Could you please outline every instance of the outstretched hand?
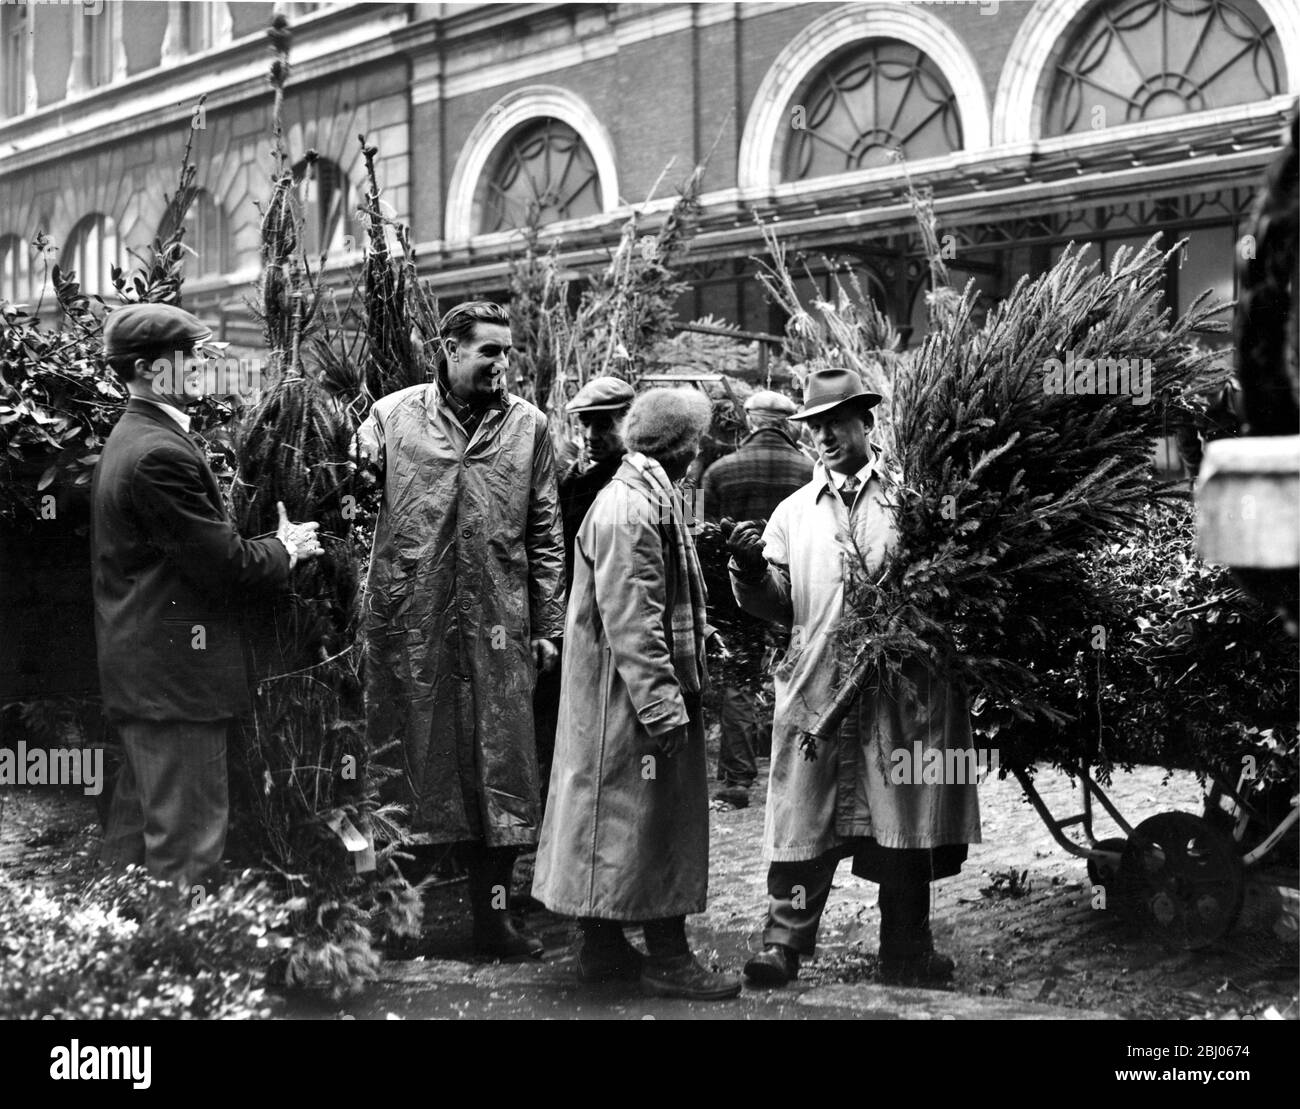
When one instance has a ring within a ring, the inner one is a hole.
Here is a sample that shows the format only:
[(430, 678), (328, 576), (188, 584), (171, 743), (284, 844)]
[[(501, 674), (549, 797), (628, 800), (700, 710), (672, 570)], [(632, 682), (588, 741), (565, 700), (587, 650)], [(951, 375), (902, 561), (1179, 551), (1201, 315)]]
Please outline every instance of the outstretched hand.
[(317, 534), (319, 527), (319, 522), (294, 523), (289, 520), (284, 502), (277, 502), (279, 520), (276, 535), (288, 550), (293, 562), (309, 559), (321, 555), (323, 551)]

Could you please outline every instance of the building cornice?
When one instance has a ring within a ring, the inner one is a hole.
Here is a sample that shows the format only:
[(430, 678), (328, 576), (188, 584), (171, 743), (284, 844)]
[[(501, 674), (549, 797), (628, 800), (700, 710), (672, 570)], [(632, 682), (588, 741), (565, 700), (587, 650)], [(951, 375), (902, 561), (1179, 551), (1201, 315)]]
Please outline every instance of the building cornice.
[[(266, 77), (269, 60), (264, 34), (254, 34), (187, 58), (181, 65), (170, 63), (0, 123), (0, 178), (161, 128), (189, 122), (200, 95), (207, 94), (206, 112), (226, 108), (268, 95)], [(408, 4), (380, 3), (326, 9), (295, 23), (290, 91), (336, 75), (343, 65), (352, 70), (392, 58), (394, 33), (407, 25)]]

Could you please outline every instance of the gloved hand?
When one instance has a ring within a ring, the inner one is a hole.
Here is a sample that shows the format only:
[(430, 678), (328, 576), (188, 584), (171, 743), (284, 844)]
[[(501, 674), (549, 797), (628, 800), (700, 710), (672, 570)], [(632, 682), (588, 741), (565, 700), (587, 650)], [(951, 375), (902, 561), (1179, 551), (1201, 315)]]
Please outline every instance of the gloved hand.
[[(727, 539), (727, 546), (737, 567), (743, 576), (747, 578), (759, 577), (766, 572), (767, 562), (763, 554), (763, 542), (762, 535), (765, 524), (761, 521), (750, 520), (734, 525)], [(724, 535), (730, 521), (723, 520)]]

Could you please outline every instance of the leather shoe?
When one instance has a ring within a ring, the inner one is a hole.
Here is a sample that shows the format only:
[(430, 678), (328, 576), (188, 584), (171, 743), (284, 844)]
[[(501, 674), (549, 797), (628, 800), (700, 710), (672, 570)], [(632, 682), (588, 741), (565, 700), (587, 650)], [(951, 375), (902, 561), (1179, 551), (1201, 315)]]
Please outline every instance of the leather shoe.
[(640, 979), (646, 958), (634, 947), (625, 941), (621, 946), (601, 946), (590, 944), (585, 941), (580, 941), (576, 959), (578, 978), (584, 982), (596, 982), (613, 980), (636, 981)]
[(646, 956), (640, 977), (641, 992), (647, 996), (695, 1000), (724, 1000), (738, 996), (743, 986), (738, 976), (712, 972), (702, 966), (693, 954), (673, 956)]
[(715, 800), (725, 802), (738, 810), (749, 806), (749, 789), (740, 785), (725, 786), (717, 791), (714, 796)]
[(800, 955), (792, 949), (782, 944), (769, 944), (759, 953), (755, 955), (745, 964), (744, 973), (752, 984), (772, 988), (784, 986), (797, 977), (800, 964)]
[(506, 959), (526, 957), (541, 960), (545, 949), (541, 940), (518, 928), (507, 918), (489, 927), (475, 927), (473, 945), (475, 954), (483, 957)]
[(882, 958), (879, 963), (879, 980), (884, 984), (906, 986), (931, 986), (944, 985), (951, 982), (955, 971), (955, 961), (949, 957), (932, 950), (919, 956), (907, 958), (888, 959)]

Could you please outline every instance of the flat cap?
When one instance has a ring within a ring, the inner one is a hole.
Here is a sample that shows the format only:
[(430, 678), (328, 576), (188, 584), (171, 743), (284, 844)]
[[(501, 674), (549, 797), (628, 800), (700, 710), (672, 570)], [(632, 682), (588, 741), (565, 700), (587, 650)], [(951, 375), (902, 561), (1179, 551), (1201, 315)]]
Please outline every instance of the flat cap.
[(635, 391), (629, 383), (619, 378), (607, 376), (590, 379), (566, 406), (566, 410), (571, 413), (619, 410), (630, 405), (635, 397)]
[(115, 310), (108, 315), (103, 331), (104, 352), (108, 358), (148, 353), (170, 347), (187, 349), (211, 337), (212, 331), (193, 315), (172, 305), (151, 303), (129, 305)]
[(746, 399), (743, 406), (746, 411), (754, 411), (787, 417), (793, 415), (797, 410), (797, 406), (794, 401), (780, 393), (770, 390), (758, 390)]

